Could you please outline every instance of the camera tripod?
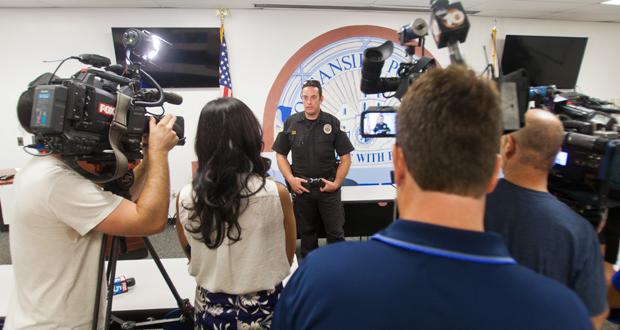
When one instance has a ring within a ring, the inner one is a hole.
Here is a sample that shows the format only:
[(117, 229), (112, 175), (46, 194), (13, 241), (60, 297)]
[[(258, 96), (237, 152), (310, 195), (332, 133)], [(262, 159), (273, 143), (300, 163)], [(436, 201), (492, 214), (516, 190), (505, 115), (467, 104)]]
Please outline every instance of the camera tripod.
[[(120, 255), (120, 246), (124, 239), (123, 237), (115, 236), (111, 236), (111, 245), (108, 263), (105, 271), (106, 275), (107, 290), (106, 305), (104, 316), (104, 329), (109, 329), (111, 320), (121, 325), (121, 329), (139, 329), (145, 327), (161, 326), (168, 324), (179, 323), (186, 324), (188, 329), (193, 329), (194, 323), (194, 310), (188, 298), (183, 299), (179, 294), (164, 267), (161, 260), (147, 236), (142, 238), (148, 250), (172, 294), (181, 312), (180, 317), (141, 322), (127, 321), (121, 319), (112, 314), (112, 308), (116, 267), (118, 259)], [(101, 293), (103, 278), (106, 247), (106, 242), (109, 235), (103, 235), (102, 245), (100, 251), (96, 289), (95, 303), (93, 314), (92, 329), (97, 330), (98, 326), (100, 311)], [(128, 190), (122, 189), (117, 195), (130, 198)], [(107, 186), (105, 190), (115, 191), (114, 187)]]

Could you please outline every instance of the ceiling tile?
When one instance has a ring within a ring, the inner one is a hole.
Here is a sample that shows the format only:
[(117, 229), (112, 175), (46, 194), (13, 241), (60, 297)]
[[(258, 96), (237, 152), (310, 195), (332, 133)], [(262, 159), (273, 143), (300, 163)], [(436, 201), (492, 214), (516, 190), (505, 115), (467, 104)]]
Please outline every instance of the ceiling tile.
[(24, 0), (20, 1), (14, 0), (0, 0), (0, 7), (9, 8), (30, 7), (51, 7), (51, 5), (46, 3), (46, 2), (38, 0)]
[[(253, 8), (256, 3), (273, 4), (344, 6), (430, 8), (429, 0), (271, 0), (104, 0), (0, 0), (0, 8), (24, 7), (28, 8), (45, 7), (58, 7), (129, 8), (133, 7), (140, 8)], [(533, 0), (461, 0), (466, 10), (481, 12), (477, 16), (528, 18), (536, 18), (587, 21), (620, 21), (620, 6), (599, 5), (599, 0), (545, 0), (541, 1)]]
[(589, 5), (576, 9), (563, 11), (549, 15), (549, 18), (554, 19), (573, 20), (603, 22), (620, 22), (620, 6), (598, 5)]
[(604, 0), (545, 0), (541, 1), (533, 0), (516, 0), (514, 1), (524, 2), (537, 3), (541, 2), (558, 3), (564, 3), (583, 4), (585, 5), (590, 4), (599, 4), (599, 3)]
[(531, 11), (527, 10), (512, 10), (508, 11), (500, 9), (475, 9), (480, 11), (472, 16), (490, 17), (501, 18), (499, 17), (518, 18), (540, 18), (545, 17), (546, 13), (537, 12), (535, 13)]
[[(375, 6), (398, 7), (417, 7), (430, 8), (430, 1), (426, 0), (376, 0), (374, 3)], [(469, 10), (472, 5), (477, 5), (486, 2), (490, 0), (470, 0), (468, 1), (460, 1), (465, 9)]]
[(495, 10), (504, 11), (506, 15), (512, 15), (512, 11), (531, 12), (533, 16), (537, 16), (541, 12), (556, 12), (578, 8), (588, 4), (560, 2), (528, 1), (506, 0), (494, 0), (492, 1), (487, 1), (472, 6), (472, 8), (483, 11), (490, 10)]
[(253, 0), (248, 2), (254, 3), (273, 4), (294, 5), (298, 5), (321, 6), (321, 5), (328, 6), (348, 6), (352, 5), (359, 6), (370, 6), (376, 1), (372, 0), (331, 0), (333, 1), (325, 0), (313, 0), (315, 1), (307, 0)]
[(43, 0), (44, 2), (49, 4), (54, 7), (89, 8), (151, 8), (158, 7), (157, 3), (154, 2), (154, 0), (108, 0), (104, 1), (94, 0)]
[(375, 6), (379, 6), (402, 7), (429, 7), (430, 9), (430, 2), (426, 0), (409, 0), (411, 1), (403, 0), (377, 0), (373, 2)]
[(244, 0), (219, 0), (217, 1), (209, 0), (154, 0), (160, 7), (171, 8), (254, 8), (254, 1)]

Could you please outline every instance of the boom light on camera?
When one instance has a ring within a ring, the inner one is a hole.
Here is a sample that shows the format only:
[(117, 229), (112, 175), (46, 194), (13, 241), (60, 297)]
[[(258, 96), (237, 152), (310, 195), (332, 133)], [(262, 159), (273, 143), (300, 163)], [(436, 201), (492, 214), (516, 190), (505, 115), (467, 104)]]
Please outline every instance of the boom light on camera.
[[(148, 134), (150, 117), (155, 117), (157, 121), (163, 116), (164, 111), (158, 114), (151, 113), (146, 108), (163, 107), (164, 103), (182, 104), (181, 96), (163, 91), (159, 84), (141, 67), (154, 59), (164, 40), (145, 30), (129, 29), (122, 35), (127, 54), (127, 66), (111, 65), (108, 58), (93, 54), (86, 54), (65, 58), (52, 74), (43, 74), (33, 81), (19, 99), (17, 110), (20, 123), (29, 133), (33, 134), (35, 143), (24, 148), (27, 152), (36, 156), (46, 156), (57, 154), (63, 162), (91, 181), (102, 184), (106, 189), (131, 200), (129, 189), (132, 185), (134, 177), (131, 169), (142, 157), (142, 137)], [(128, 322), (113, 317), (125, 330), (140, 326), (181, 322), (193, 324), (193, 309), (188, 300), (179, 296), (148, 238), (144, 237), (144, 242), (173, 294), (182, 313), (179, 318), (138, 323)], [(111, 321), (112, 296), (114, 292), (115, 270), (120, 251), (121, 237), (113, 236), (111, 242), (111, 249), (107, 272), (107, 305), (105, 311), (105, 328), (108, 329)], [(99, 262), (99, 268), (92, 328), (98, 329), (101, 287), (104, 273), (105, 243), (102, 243)], [(72, 58), (91, 66), (81, 70), (68, 79), (60, 79), (55, 74), (63, 63)], [(173, 129), (179, 138), (179, 145), (185, 144), (183, 117), (178, 117)], [(87, 171), (81, 166), (84, 161), (95, 170)], [(144, 81), (155, 88), (141, 88)], [(106, 242), (105, 234), (102, 242)]]

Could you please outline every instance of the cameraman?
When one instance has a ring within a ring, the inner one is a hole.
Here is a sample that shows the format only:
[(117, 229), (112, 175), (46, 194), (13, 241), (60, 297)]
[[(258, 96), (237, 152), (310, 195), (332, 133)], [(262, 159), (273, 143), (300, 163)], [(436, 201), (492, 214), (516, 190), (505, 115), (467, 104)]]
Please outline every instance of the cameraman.
[(397, 201), (401, 218), (365, 242), (349, 242), (327, 246), (308, 255), (285, 287), (276, 308), (272, 329), (507, 329), (591, 329), (587, 313), (577, 296), (560, 284), (535, 273), (517, 264), (510, 256), (499, 235), (483, 232), (483, 219), (486, 194), (494, 188), (501, 161), (498, 154), (501, 129), (501, 120), (499, 96), (492, 82), (480, 78), (472, 71), (462, 66), (451, 65), (446, 69), (433, 69), (425, 73), (410, 86), (398, 111), (396, 143), (393, 147), (394, 176), (397, 187)]
[[(10, 232), (10, 247), (15, 279), (15, 287), (9, 306), (5, 329), (83, 329), (91, 326), (96, 292), (99, 253), (102, 242), (102, 233), (123, 236), (143, 236), (161, 232), (167, 222), (169, 194), (169, 180), (168, 151), (176, 145), (178, 138), (172, 128), (176, 120), (176, 116), (166, 115), (156, 125), (154, 117), (149, 121), (150, 133), (143, 163), (136, 168), (137, 179), (132, 192), (139, 196), (135, 203), (115, 195), (83, 177), (61, 161), (58, 155), (32, 158), (19, 172), (15, 179), (16, 206)], [(105, 305), (102, 301), (102, 312)]]
[(497, 188), (489, 195), (486, 206), (485, 223), (486, 230), (496, 232), (503, 236), (511, 254), (520, 264), (564, 284), (577, 293), (588, 309), (595, 329), (600, 328), (607, 314), (606, 287), (602, 257), (596, 232), (589, 222), (548, 192), (547, 188), (549, 172), (561, 147), (564, 134), (563, 125), (557, 117), (548, 111), (533, 109), (525, 113), (526, 125), (519, 130), (503, 137), (502, 144), (503, 169), (505, 177), (499, 181)]

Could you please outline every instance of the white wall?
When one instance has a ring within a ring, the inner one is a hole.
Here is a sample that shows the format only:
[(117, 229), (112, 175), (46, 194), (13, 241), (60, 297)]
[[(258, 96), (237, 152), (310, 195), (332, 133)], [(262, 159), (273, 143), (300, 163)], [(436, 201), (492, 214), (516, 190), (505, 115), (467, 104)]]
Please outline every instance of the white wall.
[[(16, 137), (22, 135), (15, 113), (16, 100), (28, 83), (41, 73), (53, 70), (57, 64), (41, 62), (83, 53), (95, 53), (114, 58), (111, 30), (112, 26), (195, 27), (219, 27), (219, 20), (213, 10), (130, 9), (0, 9), (0, 114), (0, 150), (2, 155), (0, 168), (23, 166), (28, 157), (16, 144)], [(243, 10), (232, 10), (225, 23), (234, 93), (251, 107), (261, 121), (268, 92), (282, 66), (301, 46), (317, 36), (330, 30), (347, 25), (377, 25), (397, 29), (418, 16), (428, 20), (428, 14), (348, 12), (336, 11)], [(482, 45), (489, 45), (490, 28), (497, 23), (499, 39), (503, 39), (505, 34), (523, 34), (589, 37), (588, 44), (578, 80), (578, 89), (587, 94), (604, 99), (620, 98), (620, 91), (618, 87), (620, 46), (616, 41), (620, 32), (620, 24), (533, 20), (471, 17), (471, 27), (467, 41), (462, 45), (461, 50), (470, 66), (479, 71), (485, 67)], [(208, 101), (218, 96), (219, 89), (185, 89), (176, 91), (185, 98), (182, 106), (166, 106), (169, 112), (185, 116), (188, 142), (185, 147), (176, 148), (171, 154), (172, 187), (176, 190), (191, 179), (190, 162), (193, 157), (193, 138), (200, 109)], [(431, 39), (426, 45), (444, 66), (448, 64), (447, 49), (437, 50)], [(83, 66), (78, 63), (68, 63), (59, 72), (61, 76), (68, 76)]]

